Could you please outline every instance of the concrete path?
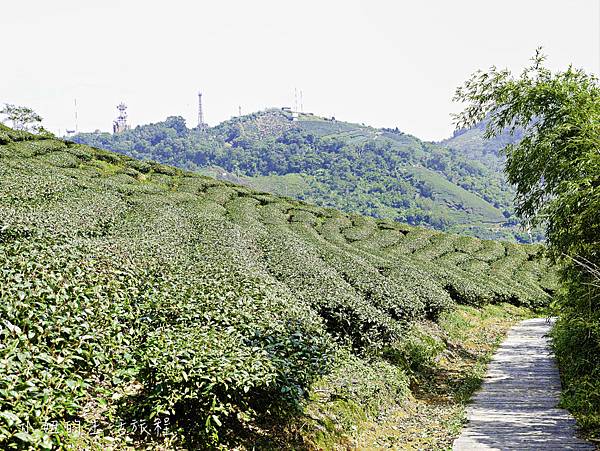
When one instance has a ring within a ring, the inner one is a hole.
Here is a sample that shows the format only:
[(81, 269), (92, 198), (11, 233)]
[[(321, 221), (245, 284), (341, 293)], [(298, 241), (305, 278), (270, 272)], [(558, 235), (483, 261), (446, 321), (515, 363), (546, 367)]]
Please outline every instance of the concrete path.
[(499, 348), (489, 366), (482, 387), (474, 397), (472, 403), (467, 410), (468, 422), (461, 435), (454, 443), (453, 449), (457, 451), (508, 450), (595, 450), (594, 446), (576, 437), (575, 421), (566, 410), (557, 408), (561, 386), (559, 375), (549, 344), (547, 336), (551, 326), (544, 318), (523, 321), (510, 330), (506, 339)]

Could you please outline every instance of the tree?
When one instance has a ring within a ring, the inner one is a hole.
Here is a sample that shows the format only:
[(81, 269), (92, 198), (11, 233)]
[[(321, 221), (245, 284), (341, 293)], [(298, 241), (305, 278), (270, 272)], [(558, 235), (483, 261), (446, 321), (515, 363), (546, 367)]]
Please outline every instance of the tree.
[(520, 127), (524, 129), (522, 140), (517, 144), (508, 145), (504, 150), (507, 157), (506, 170), (509, 181), (517, 187), (517, 212), (526, 223), (545, 225), (552, 256), (577, 255), (590, 245), (597, 245), (600, 235), (600, 193), (598, 189), (600, 170), (600, 88), (596, 78), (572, 67), (563, 72), (554, 74), (542, 65), (545, 58), (538, 48), (531, 67), (524, 70), (520, 77), (516, 78), (507, 70), (498, 70), (494, 67), (487, 72), (477, 71), (456, 93), (456, 100), (470, 103), (456, 118), (458, 127), (470, 126), (489, 116), (486, 137), (499, 136), (506, 128), (512, 133)]
[(180, 116), (169, 116), (164, 122), (164, 126), (172, 129), (176, 131), (178, 136), (185, 136), (188, 134), (188, 130), (186, 126), (186, 123), (184, 118)]
[(42, 125), (41, 127), (42, 118), (30, 108), (21, 106), (17, 106), (10, 104), (5, 104), (4, 108), (0, 109), (0, 114), (5, 115), (7, 120), (12, 121), (12, 128), (16, 130), (22, 130), (26, 131), (39, 132), (43, 130)]
[(494, 137), (506, 130), (512, 133), (521, 128), (524, 135), (519, 143), (506, 146), (504, 150), (507, 158), (505, 170), (509, 180), (517, 188), (516, 201), (517, 213), (525, 224), (545, 226), (550, 258), (561, 265), (563, 289), (556, 298), (555, 305), (559, 320), (553, 332), (555, 345), (565, 384), (565, 400), (584, 426), (600, 435), (600, 86), (597, 78), (573, 67), (555, 74), (543, 66), (544, 58), (539, 48), (531, 65), (516, 78), (508, 71), (493, 67), (487, 72), (478, 71), (458, 90), (454, 99), (469, 104), (456, 118), (458, 128), (468, 127), (485, 118), (489, 119), (485, 136)]

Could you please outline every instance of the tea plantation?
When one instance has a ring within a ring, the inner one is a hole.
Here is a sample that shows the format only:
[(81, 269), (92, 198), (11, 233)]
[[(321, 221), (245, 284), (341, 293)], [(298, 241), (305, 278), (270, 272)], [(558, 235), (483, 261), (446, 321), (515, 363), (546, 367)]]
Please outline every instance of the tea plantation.
[[(364, 402), (371, 402), (384, 388), (401, 397), (408, 391), (404, 368), (390, 351), (416, 320), (433, 319), (458, 303), (474, 305), (503, 302), (532, 307), (545, 305), (555, 284), (538, 247), (480, 240), (318, 207), (160, 165), (77, 144), (0, 127), (0, 449), (89, 447), (97, 449), (151, 446), (205, 448), (232, 443), (266, 419), (282, 422), (299, 412), (310, 387), (344, 360), (379, 379)], [(358, 390), (349, 382), (348, 391)]]
[(519, 229), (513, 206), (514, 188), (506, 182), (499, 153), (480, 148), (482, 137), (467, 131), (447, 143), (452, 148), (422, 141), (397, 129), (383, 129), (321, 117), (307, 113), (296, 117), (288, 111), (274, 108), (230, 119), (212, 127), (188, 128), (183, 117), (169, 117), (163, 122), (141, 125), (118, 134), (98, 132), (76, 134), (70, 138), (78, 143), (121, 153), (135, 158), (155, 161), (265, 191), (352, 213), (392, 220), (485, 239), (501, 239), (530, 243), (544, 237), (537, 231), (530, 235)]

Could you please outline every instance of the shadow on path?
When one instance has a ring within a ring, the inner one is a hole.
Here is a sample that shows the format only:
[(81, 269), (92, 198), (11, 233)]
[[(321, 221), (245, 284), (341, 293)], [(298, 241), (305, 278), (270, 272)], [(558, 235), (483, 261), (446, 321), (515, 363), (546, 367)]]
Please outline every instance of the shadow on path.
[(468, 422), (453, 447), (454, 451), (507, 450), (595, 450), (594, 446), (576, 436), (575, 420), (566, 410), (557, 408), (561, 387), (559, 375), (547, 336), (552, 324), (543, 318), (537, 318), (523, 321), (512, 328), (490, 363), (482, 386), (475, 396), (467, 411)]

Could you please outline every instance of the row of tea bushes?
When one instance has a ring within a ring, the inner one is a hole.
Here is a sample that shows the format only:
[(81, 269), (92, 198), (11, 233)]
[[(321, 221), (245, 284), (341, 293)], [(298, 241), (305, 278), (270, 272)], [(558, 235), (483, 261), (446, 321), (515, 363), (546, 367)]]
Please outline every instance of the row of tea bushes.
[[(381, 393), (406, 393), (408, 383), (403, 368), (386, 359), (386, 352), (405, 336), (412, 322), (435, 317), (458, 302), (473, 304), (508, 300), (517, 305), (542, 305), (554, 284), (537, 248), (449, 235), (386, 221), (352, 215), (254, 191), (151, 162), (138, 161), (120, 155), (46, 137), (30, 135), (0, 126), (0, 445), (2, 449), (127, 446), (206, 447), (222, 445), (267, 417), (281, 421), (297, 412), (316, 380), (341, 380), (339, 391), (376, 406), (383, 402)], [(160, 420), (169, 427), (162, 433), (145, 435), (130, 425)], [(370, 376), (354, 387), (340, 376), (348, 364)], [(77, 423), (96, 434), (72, 432)]]

